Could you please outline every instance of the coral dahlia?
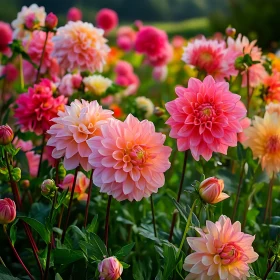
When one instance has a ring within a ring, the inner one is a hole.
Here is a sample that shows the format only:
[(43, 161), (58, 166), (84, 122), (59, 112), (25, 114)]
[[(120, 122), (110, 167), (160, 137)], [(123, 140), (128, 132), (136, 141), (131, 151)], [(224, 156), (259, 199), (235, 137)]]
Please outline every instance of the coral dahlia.
[[(280, 120), (280, 116), (276, 110), (272, 113), (266, 112), (263, 118), (256, 116), (252, 122), (252, 126), (248, 128), (244, 131), (245, 135), (249, 138), (242, 144), (246, 147), (250, 147), (253, 153), (254, 158), (259, 158), (262, 167), (269, 174), (280, 171), (280, 125), (279, 127)], [(272, 108), (269, 109), (272, 110)]]
[(107, 40), (103, 37), (104, 31), (101, 29), (95, 27), (90, 23), (78, 21), (67, 23), (65, 26), (58, 28), (56, 35), (53, 37), (54, 47), (53, 55), (58, 61), (61, 67), (69, 71), (77, 70), (84, 71), (89, 71), (93, 72), (97, 71), (102, 72), (110, 49), (106, 43)]
[(240, 123), (241, 119), (246, 116), (246, 110), (240, 101), (240, 96), (229, 92), (229, 84), (226, 82), (215, 82), (212, 76), (207, 76), (203, 81), (193, 78), (189, 79), (188, 88), (178, 87), (175, 90), (178, 98), (166, 104), (166, 108), (171, 116), (166, 123), (171, 126), (170, 136), (177, 139), (177, 144), (179, 151), (185, 151), (190, 149), (195, 160), (199, 160), (200, 155), (206, 160), (210, 159), (213, 152), (217, 152), (227, 154), (227, 150), (230, 145), (232, 147), (237, 145), (237, 133), (242, 132), (242, 127)]
[(229, 217), (222, 215), (216, 223), (210, 221), (206, 221), (207, 234), (201, 228), (195, 228), (200, 235), (200, 237), (188, 237), (187, 240), (191, 248), (195, 252), (186, 257), (183, 268), (191, 273), (184, 279), (188, 280), (195, 279), (219, 279), (230, 280), (247, 279), (249, 276), (249, 264), (254, 262), (258, 259), (258, 255), (254, 250), (252, 246), (255, 237), (241, 232), (241, 224), (237, 221), (233, 225)]
[(80, 164), (84, 170), (89, 171), (91, 167), (88, 161), (88, 157), (91, 153), (91, 151), (86, 140), (102, 135), (101, 126), (109, 120), (112, 116), (113, 112), (109, 110), (105, 110), (95, 101), (89, 102), (84, 100), (80, 101), (75, 99), (69, 106), (65, 106), (65, 111), (58, 111), (58, 117), (51, 119), (54, 123), (47, 132), (50, 134), (50, 138), (47, 143), (47, 145), (55, 147), (52, 153), (52, 156), (57, 159), (64, 157), (64, 167), (68, 170), (74, 169)]
[(130, 114), (124, 122), (114, 119), (110, 119), (107, 124), (101, 127), (102, 136), (92, 138), (87, 141), (92, 152), (89, 157), (89, 162), (94, 169), (93, 178), (93, 183), (100, 188), (101, 192), (111, 195), (116, 199), (120, 201), (127, 199), (131, 201), (134, 200), (139, 201), (144, 197), (149, 197), (152, 193), (156, 193), (159, 188), (163, 186), (165, 179), (163, 174), (170, 166), (169, 157), (171, 152), (171, 148), (163, 145), (166, 137), (163, 134), (155, 132), (155, 128), (153, 123), (146, 120), (140, 122), (139, 120)]

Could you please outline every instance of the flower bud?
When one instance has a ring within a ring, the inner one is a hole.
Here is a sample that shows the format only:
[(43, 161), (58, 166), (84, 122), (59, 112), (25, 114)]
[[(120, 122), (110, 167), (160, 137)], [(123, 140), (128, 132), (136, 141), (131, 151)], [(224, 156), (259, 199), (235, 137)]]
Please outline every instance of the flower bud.
[(39, 28), (40, 27), (40, 23), (35, 14), (33, 13), (30, 14), (25, 17), (25, 23), (24, 21), (25, 26), (28, 30), (32, 31)]
[(1, 125), (0, 128), (0, 145), (6, 145), (12, 142), (14, 135), (13, 131), (10, 126), (6, 124), (7, 125)]
[(245, 66), (243, 57), (240, 57), (236, 58), (234, 65), (236, 70), (240, 71), (244, 71), (246, 68), (246, 66)]
[(230, 26), (229, 25), (226, 29), (226, 31), (225, 31), (227, 36), (230, 37), (234, 38), (234, 37), (236, 33), (236, 29)]
[(65, 178), (66, 174), (66, 168), (65, 170), (64, 166), (62, 162), (59, 163), (58, 172), (58, 176), (60, 180), (63, 180)]
[(99, 279), (102, 280), (115, 280), (119, 279), (123, 271), (123, 267), (121, 263), (119, 262), (117, 258), (113, 256), (105, 259), (101, 262), (99, 263), (98, 268), (98, 269), (100, 273)]
[(47, 180), (44, 180), (41, 186), (41, 190), (42, 194), (47, 196), (52, 194), (56, 189), (56, 186), (54, 180), (50, 179), (45, 179)]
[(222, 192), (224, 188), (224, 181), (220, 179), (214, 177), (210, 177), (201, 182), (200, 186), (199, 187), (199, 194), (202, 200), (207, 203), (211, 204), (215, 204), (229, 197), (228, 195)]
[(73, 74), (72, 77), (72, 82), (73, 88), (78, 89), (80, 88), (81, 84), (83, 79), (81, 75), (79, 73), (77, 74)]
[(167, 66), (157, 66), (159, 67), (154, 67), (152, 74), (154, 80), (159, 82), (163, 82), (166, 79), (168, 72)]
[(15, 167), (17, 168), (13, 168), (11, 171), (11, 174), (14, 181), (18, 182), (21, 178), (21, 169), (19, 167)]
[(0, 224), (6, 224), (10, 223), (14, 221), (16, 217), (16, 206), (14, 201), (8, 198), (3, 198), (5, 199), (0, 199)]
[(28, 180), (22, 180), (21, 183), (22, 187), (26, 189), (28, 189), (30, 185), (30, 181)]
[(45, 20), (45, 27), (50, 30), (52, 30), (56, 27), (58, 23), (58, 19), (56, 15), (51, 12), (51, 13), (48, 14)]
[(161, 117), (165, 112), (165, 110), (164, 109), (159, 107), (155, 107), (154, 110), (154, 115), (158, 117)]

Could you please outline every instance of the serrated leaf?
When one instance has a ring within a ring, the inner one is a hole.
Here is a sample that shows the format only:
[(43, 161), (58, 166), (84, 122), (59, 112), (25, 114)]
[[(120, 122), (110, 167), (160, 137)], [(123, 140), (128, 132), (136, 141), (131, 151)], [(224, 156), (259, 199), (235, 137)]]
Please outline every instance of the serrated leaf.
[(46, 229), (45, 225), (44, 225), (38, 221), (32, 218), (23, 216), (18, 216), (18, 218), (22, 220), (31, 226), (40, 236), (44, 241), (47, 245), (50, 241), (50, 232)]
[(125, 257), (129, 254), (133, 247), (134, 247), (135, 243), (133, 241), (133, 243), (123, 246), (119, 251), (114, 254), (114, 257), (115, 255), (117, 259), (120, 259)]

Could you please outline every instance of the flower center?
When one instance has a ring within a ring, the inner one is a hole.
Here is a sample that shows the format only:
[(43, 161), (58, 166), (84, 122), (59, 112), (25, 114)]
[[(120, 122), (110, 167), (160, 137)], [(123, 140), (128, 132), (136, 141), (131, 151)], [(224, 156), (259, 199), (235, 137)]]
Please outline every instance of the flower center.
[(226, 265), (236, 261), (240, 259), (242, 255), (242, 249), (235, 245), (236, 244), (228, 243), (219, 248), (217, 251), (221, 260), (222, 264)]
[(274, 135), (270, 136), (267, 142), (266, 147), (266, 151), (269, 153), (276, 153), (280, 151), (280, 140), (278, 135)]
[(147, 155), (145, 150), (141, 146), (137, 145), (138, 146), (133, 147), (129, 154), (131, 159), (131, 162), (135, 165), (142, 165), (146, 162), (147, 158)]

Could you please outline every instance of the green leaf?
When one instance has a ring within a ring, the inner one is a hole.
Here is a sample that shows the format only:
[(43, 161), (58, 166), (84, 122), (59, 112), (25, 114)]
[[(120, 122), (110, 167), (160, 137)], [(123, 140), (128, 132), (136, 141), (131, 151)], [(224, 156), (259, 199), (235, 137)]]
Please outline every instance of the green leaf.
[(168, 279), (171, 274), (176, 267), (176, 252), (175, 247), (171, 244), (164, 244), (163, 247), (164, 263), (164, 267), (162, 279)]
[(57, 202), (55, 208), (58, 209), (64, 202), (67, 196), (69, 190), (67, 190), (69, 189), (65, 190), (61, 193), (58, 193)]
[(3, 280), (19, 280), (19, 278), (15, 277), (13, 277), (10, 271), (4, 266), (0, 264), (0, 279)]
[(160, 270), (156, 276), (155, 280), (162, 280), (163, 278), (162, 279), (163, 276), (161, 271)]
[(185, 220), (186, 222), (188, 219), (188, 215), (184, 208), (174, 199), (176, 198), (172, 198), (172, 201), (177, 209), (181, 215)]
[(274, 272), (272, 276), (272, 280), (280, 280), (280, 272)]
[(16, 241), (17, 233), (17, 227), (16, 225), (18, 221), (18, 219), (16, 219), (16, 220), (12, 225), (10, 229), (10, 236), (13, 247), (14, 246)]
[(95, 233), (91, 233), (89, 237), (89, 238), (88, 242), (82, 241), (79, 242), (80, 245), (84, 252), (91, 258), (93, 258), (97, 260), (101, 260), (108, 255), (107, 250), (105, 245), (101, 239)]
[(98, 217), (98, 215), (95, 215), (92, 221), (88, 226), (86, 231), (89, 233), (93, 233), (95, 229), (97, 223)]
[(57, 249), (57, 248), (53, 250), (54, 262), (56, 264), (60, 264), (67, 265), (71, 263), (75, 262), (84, 258), (84, 256), (83, 252), (78, 250), (64, 249)]
[(116, 258), (120, 259), (125, 257), (129, 254), (133, 247), (134, 247), (135, 243), (133, 241), (133, 243), (123, 246), (119, 251), (114, 254), (116, 257)]
[(44, 225), (38, 221), (32, 218), (23, 216), (18, 216), (19, 219), (21, 219), (32, 227), (40, 236), (44, 241), (47, 245), (50, 241), (50, 232), (46, 229), (45, 225)]
[(82, 239), (86, 239), (86, 235), (76, 226), (74, 225), (70, 225), (67, 230), (67, 234), (69, 231), (72, 231), (82, 238)]
[(63, 279), (58, 272), (57, 274), (56, 272), (55, 279), (56, 280), (63, 280)]
[(124, 262), (120, 262), (122, 265), (124, 270), (125, 269), (126, 269), (130, 267), (130, 265)]

